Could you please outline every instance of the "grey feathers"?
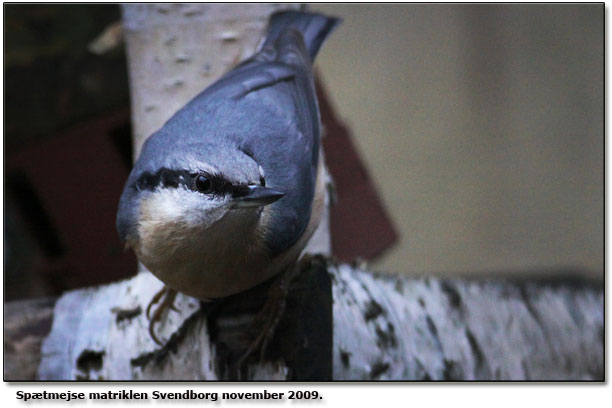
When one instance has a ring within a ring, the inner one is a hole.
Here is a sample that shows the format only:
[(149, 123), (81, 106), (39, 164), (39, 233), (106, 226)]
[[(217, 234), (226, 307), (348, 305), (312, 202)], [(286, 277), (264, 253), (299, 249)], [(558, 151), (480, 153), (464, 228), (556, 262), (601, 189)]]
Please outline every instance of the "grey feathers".
[(243, 97), (247, 94), (262, 88), (272, 86), (278, 82), (293, 79), (295, 73), (293, 69), (285, 65), (277, 64), (267, 64), (264, 68), (252, 73), (249, 77), (245, 78), (241, 83), (241, 89), (232, 96), (235, 100)]

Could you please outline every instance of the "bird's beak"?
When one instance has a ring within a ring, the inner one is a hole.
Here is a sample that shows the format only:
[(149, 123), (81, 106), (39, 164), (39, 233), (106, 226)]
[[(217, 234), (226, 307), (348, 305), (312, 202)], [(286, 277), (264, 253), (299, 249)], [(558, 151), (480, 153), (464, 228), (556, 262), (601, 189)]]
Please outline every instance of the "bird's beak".
[(274, 189), (260, 186), (248, 186), (248, 190), (247, 194), (236, 197), (233, 200), (234, 204), (234, 208), (242, 208), (268, 205), (283, 197), (285, 193)]

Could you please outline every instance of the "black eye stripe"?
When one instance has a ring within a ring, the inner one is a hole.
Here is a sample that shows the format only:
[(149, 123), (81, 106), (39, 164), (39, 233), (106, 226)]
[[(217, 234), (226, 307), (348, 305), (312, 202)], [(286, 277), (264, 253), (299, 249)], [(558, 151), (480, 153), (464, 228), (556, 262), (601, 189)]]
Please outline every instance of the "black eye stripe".
[(156, 188), (161, 186), (169, 188), (176, 188), (180, 185), (186, 185), (191, 181), (190, 172), (183, 170), (175, 170), (164, 168), (162, 168), (155, 173), (145, 172), (136, 181), (135, 185), (138, 190), (148, 190), (152, 191)]
[(234, 197), (239, 197), (247, 195), (249, 193), (249, 189), (248, 186), (244, 185), (240, 185), (236, 186), (233, 186), (233, 188), (231, 192), (233, 198)]
[[(136, 180), (135, 187), (139, 190), (145, 190), (152, 191), (159, 187), (172, 188), (176, 188), (180, 186), (185, 186), (186, 188), (206, 194), (240, 196), (247, 194), (248, 190), (247, 186), (238, 184), (234, 185), (220, 176), (203, 173), (193, 173), (186, 170), (177, 170), (162, 168), (155, 173), (145, 172)], [(204, 191), (196, 186), (196, 181), (199, 176), (205, 176), (211, 183), (210, 189)]]

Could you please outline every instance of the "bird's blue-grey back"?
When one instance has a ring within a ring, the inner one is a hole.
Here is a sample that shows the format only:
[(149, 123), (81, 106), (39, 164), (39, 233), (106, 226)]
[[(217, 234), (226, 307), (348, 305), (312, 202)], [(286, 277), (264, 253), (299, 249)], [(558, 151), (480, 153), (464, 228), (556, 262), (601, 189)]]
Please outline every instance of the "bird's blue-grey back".
[(281, 252), (295, 243), (307, 226), (310, 216), (317, 174), (320, 132), (320, 120), (312, 73), (312, 62), (325, 38), (340, 21), (319, 14), (298, 12), (282, 12), (272, 15), (267, 35), (258, 52), (201, 93), (180, 110), (157, 132), (147, 140), (129, 178), (120, 202), (117, 224), (123, 240), (134, 231), (138, 206), (135, 182), (144, 173), (166, 166), (173, 166), (180, 171), (181, 161), (179, 156), (189, 150), (201, 157), (202, 161), (214, 164), (214, 160), (232, 160), (232, 166), (240, 166), (240, 153), (254, 160), (264, 169), (266, 186), (283, 191), (286, 196), (269, 206), (273, 214), (266, 235), (266, 243), (272, 254)]

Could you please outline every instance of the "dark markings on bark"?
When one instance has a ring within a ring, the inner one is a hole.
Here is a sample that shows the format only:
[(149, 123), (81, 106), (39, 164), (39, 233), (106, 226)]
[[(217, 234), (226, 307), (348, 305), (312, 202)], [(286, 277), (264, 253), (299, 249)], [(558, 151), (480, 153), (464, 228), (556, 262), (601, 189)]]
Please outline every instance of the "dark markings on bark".
[(367, 294), (370, 299), (373, 299), (373, 297), (370, 292), (368, 288), (365, 283), (361, 282), (360, 283), (360, 284), (362, 288)]
[(377, 337), (376, 344), (381, 348), (397, 348), (397, 339), (395, 335), (395, 330), (393, 325), (389, 321), (387, 324), (387, 331), (383, 330), (380, 326), (376, 325), (375, 332)]
[(77, 380), (90, 380), (90, 372), (95, 371), (100, 371), (103, 365), (104, 351), (100, 351), (88, 350), (87, 349), (82, 351), (78, 358), (76, 363), (77, 369), (81, 371), (81, 375), (77, 375)]
[(484, 355), (476, 339), (470, 330), (466, 329), (465, 333), (471, 349), (475, 362), (475, 376), (479, 379), (483, 379), (488, 378), (489, 369), (487, 369)]
[(582, 328), (584, 323), (584, 317), (581, 313), (576, 303), (575, 293), (566, 293), (564, 297), (564, 304), (569, 313), (576, 325)]
[(446, 281), (441, 281), (441, 288), (447, 297), (449, 302), (450, 306), (455, 309), (462, 309), (462, 303), (461, 296), (454, 285), (450, 282)]
[(116, 314), (116, 323), (118, 324), (125, 320), (129, 321), (138, 316), (143, 312), (140, 306), (132, 309), (122, 309), (117, 307), (110, 310), (112, 313)]
[(344, 368), (349, 369), (350, 367), (350, 361), (351, 353), (346, 351), (342, 349), (339, 350), (340, 354), (340, 359)]
[[(416, 358), (415, 361), (418, 371), (422, 372), (423, 373), (421, 377), (420, 378), (421, 381), (431, 381), (432, 379), (428, 372), (426, 371), (424, 366), (420, 359)], [(418, 374), (416, 372), (415, 374), (415, 378), (418, 378)]]
[(519, 291), (521, 299), (525, 306), (529, 314), (534, 320), (542, 333), (544, 339), (550, 349), (554, 350), (547, 331), (543, 326), (541, 318), (538, 312), (532, 303), (527, 292), (526, 285), (519, 285)]
[(532, 304), (528, 296), (527, 291), (524, 285), (522, 285), (519, 289), (521, 297), (522, 300), (526, 308), (529, 313), (540, 327), (542, 327), (542, 324), (541, 319), (537, 311), (533, 305)]
[(423, 298), (421, 297), (419, 297), (418, 300), (419, 305), (423, 308), (426, 308), (426, 304)]
[(391, 322), (387, 322), (388, 328), (388, 334), (390, 338), (391, 342), (391, 346), (394, 348), (397, 348), (397, 338), (395, 334), (395, 331), (394, 326)]
[(367, 296), (370, 300), (365, 306), (364, 317), (366, 322), (382, 314), (385, 314), (385, 312), (381, 305), (375, 300), (365, 283), (360, 282), (362, 289), (366, 292)]
[(385, 315), (386, 313), (385, 311), (379, 303), (372, 299), (366, 304), (366, 308), (364, 313), (364, 317), (366, 321), (366, 322), (376, 318), (377, 317), (381, 315)]
[(433, 321), (430, 316), (431, 315), (427, 315), (426, 318), (426, 320), (428, 328), (432, 334), (436, 337), (438, 336), (437, 328), (436, 327)]
[(376, 362), (372, 367), (370, 373), (370, 379), (375, 380), (373, 379), (377, 379), (384, 373), (389, 370), (390, 366), (388, 363), (384, 362)]
[(444, 366), (442, 376), (443, 374), (443, 380), (448, 381), (458, 381), (464, 379), (461, 374), (462, 371), (455, 361), (444, 358), (443, 362)]
[(430, 316), (431, 315), (427, 315), (426, 318), (427, 325), (429, 330), (433, 336), (436, 347), (441, 354), (443, 351), (441, 342), (438, 335), (438, 330)]

